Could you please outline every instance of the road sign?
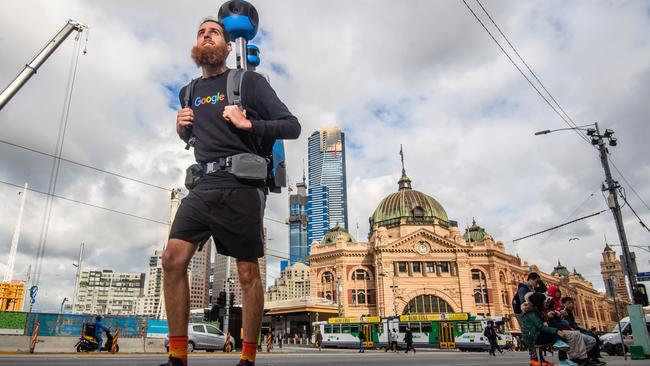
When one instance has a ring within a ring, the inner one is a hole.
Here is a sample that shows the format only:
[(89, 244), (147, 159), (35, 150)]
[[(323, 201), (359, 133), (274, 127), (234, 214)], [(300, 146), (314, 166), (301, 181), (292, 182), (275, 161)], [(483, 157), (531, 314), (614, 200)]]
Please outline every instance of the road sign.
[(643, 282), (650, 281), (650, 272), (640, 272), (636, 274), (636, 278), (638, 282)]

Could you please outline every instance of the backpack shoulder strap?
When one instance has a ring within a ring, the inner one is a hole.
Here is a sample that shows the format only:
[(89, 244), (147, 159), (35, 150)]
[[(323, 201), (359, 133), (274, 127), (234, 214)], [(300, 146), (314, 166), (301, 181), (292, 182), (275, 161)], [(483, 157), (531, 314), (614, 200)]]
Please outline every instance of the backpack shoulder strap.
[(199, 77), (192, 80), (186, 85), (185, 90), (183, 96), (182, 108), (185, 108), (190, 107), (190, 101), (193, 90), (196, 83), (196, 82), (201, 78)]
[(231, 105), (235, 105), (242, 106), (242, 87), (244, 76), (244, 74), (248, 71), (240, 68), (229, 71), (227, 78), (227, 84), (226, 88), (228, 101)]

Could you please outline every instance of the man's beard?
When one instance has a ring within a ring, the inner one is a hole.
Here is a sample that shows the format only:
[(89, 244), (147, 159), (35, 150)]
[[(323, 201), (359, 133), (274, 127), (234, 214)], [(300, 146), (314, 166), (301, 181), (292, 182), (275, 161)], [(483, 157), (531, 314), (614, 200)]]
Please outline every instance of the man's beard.
[(200, 67), (208, 66), (209, 67), (215, 67), (224, 66), (228, 53), (227, 47), (225, 44), (222, 46), (214, 46), (210, 45), (200, 46), (194, 46), (191, 51), (191, 56), (195, 63)]

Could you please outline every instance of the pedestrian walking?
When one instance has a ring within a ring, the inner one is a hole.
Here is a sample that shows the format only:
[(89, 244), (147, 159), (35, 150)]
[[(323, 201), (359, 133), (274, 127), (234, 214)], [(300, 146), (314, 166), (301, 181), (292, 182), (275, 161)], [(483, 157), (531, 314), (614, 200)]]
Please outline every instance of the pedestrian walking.
[(393, 329), (392, 335), (391, 346), (394, 353), (398, 352), (398, 331), (397, 333), (396, 329)]
[(519, 343), (518, 336), (514, 336), (512, 339), (512, 350), (515, 351), (519, 351)]
[(484, 330), (484, 335), (488, 340), (490, 344), (489, 355), (496, 356), (495, 350), (498, 350), (502, 355), (503, 351), (500, 348), (496, 340), (500, 338), (496, 332), (493, 321), (488, 321), (486, 328)]
[(404, 335), (404, 340), (406, 344), (406, 349), (405, 353), (408, 353), (409, 350), (413, 350), (414, 355), (416, 353), (416, 349), (413, 346), (413, 335), (411, 330), (409, 326), (406, 329), (405, 337)]
[(365, 352), (364, 343), (366, 339), (366, 336), (362, 329), (360, 330), (358, 334), (359, 342), (359, 351), (360, 353), (364, 353)]
[(388, 329), (387, 332), (387, 343), (385, 347), (385, 352), (388, 352), (389, 349), (392, 349), (392, 339), (393, 335), (390, 329)]
[(322, 342), (323, 338), (319, 328), (317, 331), (315, 342), (316, 340), (316, 345), (318, 348), (320, 352), (321, 350)]

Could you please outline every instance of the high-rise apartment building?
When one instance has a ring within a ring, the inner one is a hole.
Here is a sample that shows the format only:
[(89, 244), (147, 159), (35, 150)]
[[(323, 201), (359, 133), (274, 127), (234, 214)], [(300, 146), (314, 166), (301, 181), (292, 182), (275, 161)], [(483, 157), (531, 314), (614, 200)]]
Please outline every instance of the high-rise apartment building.
[(135, 315), (138, 307), (138, 302), (144, 292), (145, 278), (145, 273), (115, 273), (111, 270), (103, 270), (101, 271), (82, 271), (79, 278), (77, 299), (74, 311), (80, 313), (122, 315)]
[(297, 194), (289, 195), (289, 217), (288, 221), (289, 225), (289, 244), (290, 262), (291, 264), (299, 262), (307, 263), (307, 257), (309, 254), (309, 243), (307, 239), (307, 191), (304, 176), (303, 182), (296, 184)]
[[(229, 287), (229, 292), (235, 294), (234, 303), (236, 305), (242, 305), (242, 289), (239, 280), (236, 262), (234, 258), (215, 253), (214, 270), (214, 279), (212, 292), (213, 294), (213, 302), (216, 302), (220, 292), (225, 290), (226, 282), (228, 277), (231, 279)], [(263, 289), (266, 288), (266, 257), (262, 257), (258, 260)], [(267, 228), (264, 228), (264, 248), (266, 253), (267, 237)], [(229, 276), (227, 275), (226, 268), (228, 259), (230, 262), (230, 272)]]
[(211, 256), (213, 244), (212, 238), (210, 238), (204, 245), (201, 251), (196, 251), (190, 263), (190, 309), (195, 309), (208, 308), (210, 299), (209, 294), (209, 280), (211, 265)]
[(286, 268), (282, 273), (280, 278), (275, 280), (275, 284), (270, 287), (266, 294), (266, 301), (276, 301), (294, 299), (310, 295), (310, 268), (301, 262), (298, 262)]
[(310, 245), (314, 240), (320, 241), (330, 228), (336, 226), (337, 223), (344, 228), (348, 228), (345, 149), (345, 136), (339, 127), (325, 128), (313, 133), (308, 140), (308, 201), (307, 205), (308, 227), (307, 239)]
[(162, 254), (163, 250), (155, 250), (152, 256), (149, 257), (148, 266), (145, 278), (145, 284), (143, 294), (139, 301), (137, 312), (138, 315), (148, 315), (157, 316), (162, 305), (161, 300), (161, 292), (163, 284)]

